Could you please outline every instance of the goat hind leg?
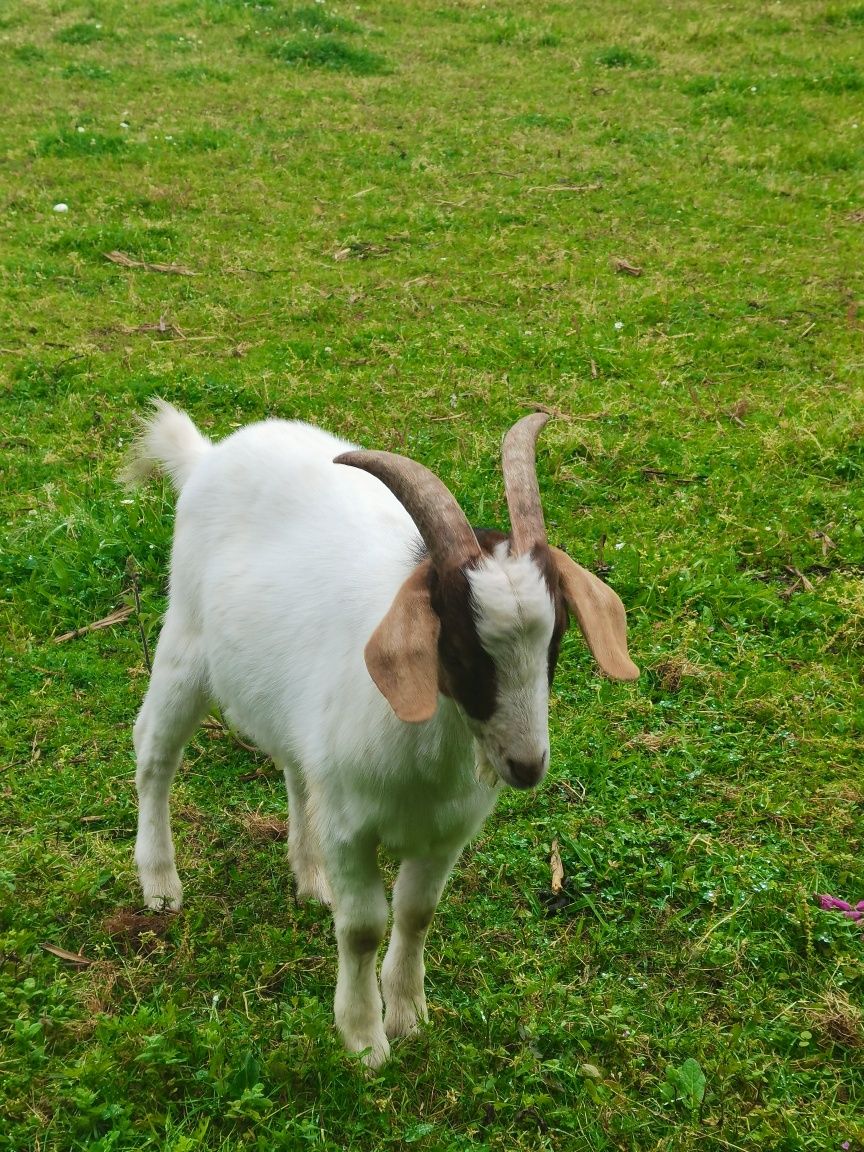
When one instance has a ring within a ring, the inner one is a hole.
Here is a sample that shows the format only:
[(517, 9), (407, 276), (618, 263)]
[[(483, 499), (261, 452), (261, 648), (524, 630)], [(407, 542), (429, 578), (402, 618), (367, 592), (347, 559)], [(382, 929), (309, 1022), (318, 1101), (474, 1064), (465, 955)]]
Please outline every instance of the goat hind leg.
[(315, 900), (327, 905), (332, 904), (332, 897), (323, 866), (321, 854), (311, 817), (309, 795), (299, 767), (286, 763), (282, 765), (289, 801), (289, 842), (288, 847), (290, 864), (295, 878), (298, 901)]
[(421, 1021), (428, 1019), (424, 987), (425, 971), (423, 956), (426, 936), (443, 888), (459, 853), (446, 853), (441, 855), (406, 859), (401, 865), (393, 893), (393, 926), (390, 943), (382, 966), (381, 983), (386, 1009), (384, 1024), (386, 1034), (390, 1039), (411, 1034)]
[(200, 665), (189, 637), (167, 619), (155, 655), (151, 681), (133, 732), (136, 755), (136, 783), (139, 805), (135, 858), (146, 907), (156, 910), (178, 910), (182, 903), (182, 886), (175, 867), (169, 808), (170, 787), (181, 760), (184, 746), (206, 710), (207, 702)]

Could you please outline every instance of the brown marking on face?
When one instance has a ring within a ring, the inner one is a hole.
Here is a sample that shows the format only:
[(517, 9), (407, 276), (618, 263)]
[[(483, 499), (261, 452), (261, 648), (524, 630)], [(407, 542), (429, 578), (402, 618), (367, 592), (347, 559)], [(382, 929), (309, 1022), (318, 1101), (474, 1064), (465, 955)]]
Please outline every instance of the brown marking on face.
[[(442, 625), (438, 643), (439, 659), (439, 689), (445, 695), (456, 700), (471, 718), (482, 722), (488, 720), (494, 712), (497, 698), (497, 675), (494, 662), (480, 642), (471, 605), (471, 591), (465, 567), (442, 573), (432, 570), (429, 584), (431, 604)], [(548, 547), (537, 546), (531, 554), (543, 574), (555, 611), (555, 622), (548, 652), (548, 679), (551, 686), (559, 654), (562, 637), (568, 626), (569, 619), (557, 572)], [(474, 531), (483, 554), (492, 554), (497, 546), (509, 539), (505, 532), (475, 527)]]
[(470, 583), (463, 567), (441, 573), (433, 569), (430, 580), (430, 598), (432, 607), (442, 623), (438, 641), (439, 669), (439, 689), (445, 695), (455, 699), (472, 719), (482, 722), (488, 720), (494, 712), (497, 698), (497, 676), (494, 662), (481, 645), (473, 618)]
[(548, 657), (548, 679), (550, 688), (553, 682), (563, 636), (569, 625), (569, 615), (560, 582), (559, 574), (549, 547), (544, 545), (533, 547), (531, 555), (544, 577), (555, 611), (555, 619)]

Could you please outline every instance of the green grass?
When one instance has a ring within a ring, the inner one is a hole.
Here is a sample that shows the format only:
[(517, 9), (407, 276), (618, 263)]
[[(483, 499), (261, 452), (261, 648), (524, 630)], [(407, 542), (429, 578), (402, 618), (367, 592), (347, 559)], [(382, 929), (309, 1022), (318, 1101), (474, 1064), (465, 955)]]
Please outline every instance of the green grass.
[[(0, 544), (0, 1150), (417, 1149), (421, 1152), (864, 1149), (864, 941), (860, 926), (816, 906), (813, 892), (864, 900), (861, 653), (864, 642), (864, 443), (860, 5), (818, 2), (624, 5), (420, 0), (318, 5), (168, 0), (149, 5), (8, 0), (0, 16), (0, 56), (10, 108), (0, 124), (0, 495), (6, 526)], [(135, 813), (130, 728), (147, 683), (141, 633), (154, 645), (163, 608), (174, 501), (165, 486), (130, 497), (113, 482), (139, 413), (156, 393), (184, 406), (215, 437), (268, 414), (308, 419), (367, 444), (410, 453), (439, 471), (477, 524), (507, 523), (497, 456), (502, 430), (537, 402), (562, 414), (544, 430), (538, 465), (551, 538), (608, 579), (629, 607), (631, 650), (644, 675), (631, 687), (601, 681), (576, 633), (566, 639), (552, 703), (553, 771), (536, 795), (507, 795), (455, 872), (428, 943), (430, 1026), (371, 1081), (341, 1051), (330, 1024), (336, 953), (327, 912), (294, 904), (281, 835), (286, 805), (276, 772), (212, 728), (195, 736), (174, 791), (174, 825), (188, 905), (178, 917), (140, 916), (132, 858)], [(60, 643), (54, 639), (133, 602), (140, 587), (140, 617)], [(116, 249), (141, 262), (185, 265), (194, 277), (122, 267), (104, 258)], [(557, 838), (567, 876), (564, 899), (550, 897), (549, 851)], [(80, 968), (41, 948), (47, 943), (88, 957)]]

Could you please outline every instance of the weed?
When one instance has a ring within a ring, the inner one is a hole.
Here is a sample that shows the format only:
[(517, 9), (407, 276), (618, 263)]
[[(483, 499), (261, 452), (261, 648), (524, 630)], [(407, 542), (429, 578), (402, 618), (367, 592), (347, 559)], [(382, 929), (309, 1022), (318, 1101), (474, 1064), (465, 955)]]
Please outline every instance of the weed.
[(655, 63), (649, 56), (635, 52), (628, 48), (616, 46), (602, 50), (595, 58), (595, 62), (608, 69), (643, 69), (655, 67)]
[(271, 48), (271, 55), (280, 62), (312, 68), (346, 72), (361, 76), (386, 74), (390, 69), (385, 59), (380, 55), (348, 43), (332, 35), (300, 34)]
[(55, 34), (55, 38), (59, 43), (67, 45), (88, 45), (103, 41), (109, 36), (100, 23), (96, 22), (79, 22), (61, 29)]

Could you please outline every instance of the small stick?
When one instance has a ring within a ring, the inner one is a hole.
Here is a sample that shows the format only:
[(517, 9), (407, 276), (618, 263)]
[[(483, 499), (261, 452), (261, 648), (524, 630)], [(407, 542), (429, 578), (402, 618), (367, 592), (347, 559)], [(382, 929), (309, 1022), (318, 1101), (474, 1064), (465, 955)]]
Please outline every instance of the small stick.
[(606, 533), (602, 533), (598, 541), (597, 548), (597, 566), (599, 570), (603, 570), (605, 567), (604, 552), (607, 539)]
[(74, 953), (55, 945), (47, 943), (42, 943), (41, 946), (43, 950), (67, 962), (83, 967), (90, 966), (94, 961), (78, 953)]
[(259, 749), (245, 742), (227, 725), (211, 713), (201, 726), (206, 729), (218, 732), (223, 735), (229, 736), (239, 747), (256, 756), (263, 755)]
[(152, 674), (152, 667), (147, 640), (141, 617), (141, 608), (138, 584), (138, 572), (133, 567), (130, 571), (132, 590), (135, 602), (135, 606), (136, 620), (142, 643), (144, 659), (148, 674)]
[(54, 643), (59, 644), (78, 637), (92, 631), (106, 628), (126, 620), (133, 610), (130, 606), (124, 606), (105, 617), (89, 624), (73, 630), (54, 638)]
[(199, 274), (183, 265), (176, 264), (154, 263), (136, 260), (117, 250), (103, 254), (106, 259), (115, 264), (128, 268), (136, 268), (150, 271), (187, 276), (195, 276)]
[(598, 182), (575, 185), (569, 185), (565, 184), (546, 186), (536, 186), (527, 188), (526, 192), (566, 192), (581, 193), (602, 190), (603, 184)]
[(551, 877), (551, 890), (553, 894), (557, 894), (562, 891), (565, 873), (560, 855), (558, 840), (553, 838), (551, 849), (550, 857)]
[(581, 803), (585, 798), (586, 792), (584, 786), (580, 784), (581, 793), (568, 782), (562, 779), (558, 781), (559, 787), (569, 796), (573, 799)]

